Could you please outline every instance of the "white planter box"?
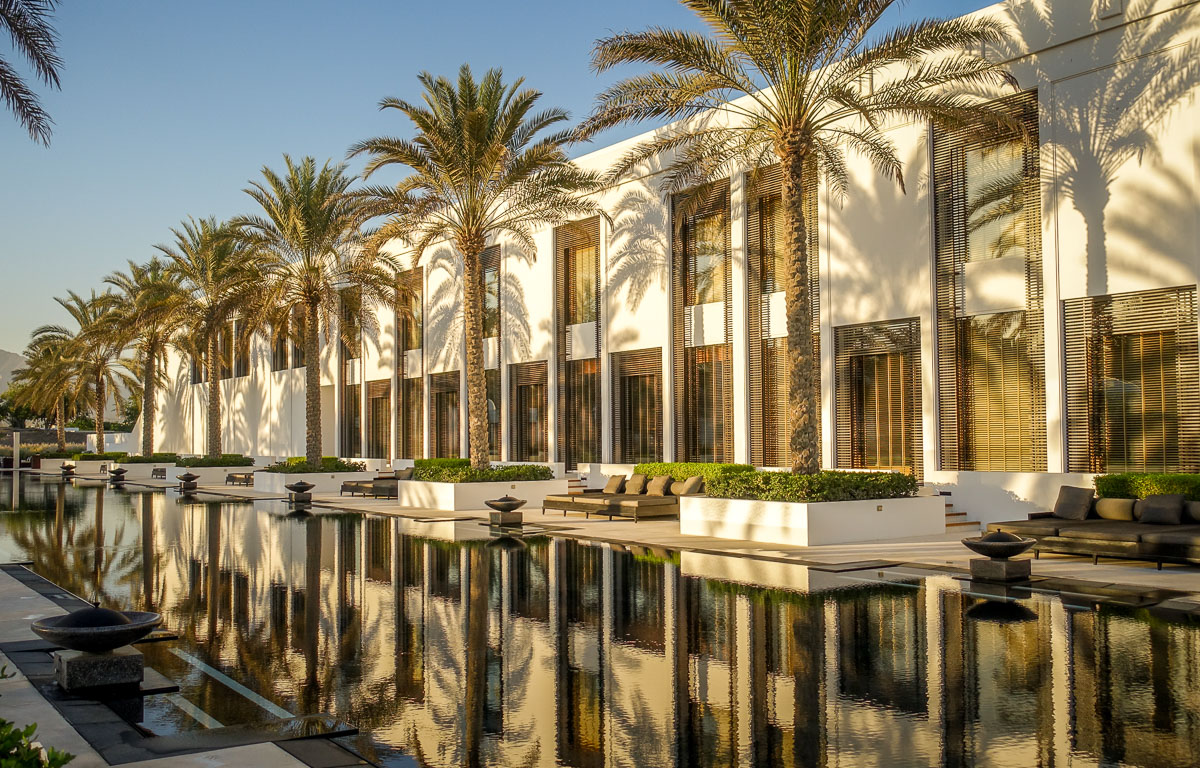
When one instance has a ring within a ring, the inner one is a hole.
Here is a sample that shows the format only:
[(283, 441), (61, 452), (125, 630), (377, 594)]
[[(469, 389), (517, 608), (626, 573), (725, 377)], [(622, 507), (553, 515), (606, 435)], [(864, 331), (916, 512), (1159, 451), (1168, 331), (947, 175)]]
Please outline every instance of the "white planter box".
[(185, 473), (191, 473), (199, 476), (198, 485), (225, 485), (228, 473), (243, 473), (252, 472), (257, 468), (253, 466), (191, 467), (174, 467), (168, 468), (167, 477), (172, 482), (178, 482), (178, 476)]
[(528, 504), (522, 509), (539, 509), (544, 498), (549, 495), (567, 493), (568, 481), (564, 478), (551, 480), (535, 481), (460, 483), (448, 483), (417, 481), (398, 481), (398, 504), (404, 507), (450, 511), (469, 510), (488, 510), (483, 501), (509, 495), (527, 500)]
[(116, 462), (112, 460), (96, 460), (74, 461), (67, 458), (66, 462), (74, 464), (76, 475), (95, 475), (106, 474), (108, 468), (116, 465)]
[(735, 499), (722, 499), (697, 496), (680, 498), (680, 529), (682, 534), (797, 546), (854, 543), (923, 536), (941, 535), (945, 533), (945, 498), (937, 496), (913, 497), (863, 501), (795, 503)]
[(290, 493), (285, 486), (302, 480), (315, 485), (311, 493), (339, 494), (342, 482), (354, 480), (373, 480), (377, 473), (369, 472), (278, 473), (268, 472), (257, 472), (254, 476), (253, 490), (284, 496)]
[(127, 480), (140, 479), (151, 479), (153, 469), (166, 469), (169, 477), (170, 472), (175, 466), (175, 462), (157, 463), (121, 463), (115, 462), (110, 465), (110, 470), (119, 467), (123, 468), (127, 470), (125, 476)]

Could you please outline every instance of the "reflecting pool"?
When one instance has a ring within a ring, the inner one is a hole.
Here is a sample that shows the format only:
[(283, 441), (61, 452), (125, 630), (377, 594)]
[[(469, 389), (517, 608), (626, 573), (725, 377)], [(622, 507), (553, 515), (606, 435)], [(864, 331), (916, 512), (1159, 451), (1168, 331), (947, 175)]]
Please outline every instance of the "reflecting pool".
[(1200, 754), (1200, 626), (1125, 607), (1071, 608), (1055, 596), (1037, 593), (1006, 609), (973, 596), (953, 575), (892, 569), (836, 573), (747, 558), (585, 542), (564, 536), (499, 542), (475, 521), (420, 522), (397, 517), (325, 512), (290, 518), (283, 503), (188, 503), (171, 493), (82, 487), (25, 477), (15, 490), (7, 477), (0, 481), (0, 561), (31, 561), (31, 569), (81, 596), (115, 607), (161, 611), (179, 640), (144, 646), (148, 664), (181, 684), (181, 692), (148, 700), (142, 726), (159, 733), (253, 722), (294, 714), (329, 712), (362, 730), (351, 746), (379, 764), (445, 766), (1072, 766), (1195, 766)]

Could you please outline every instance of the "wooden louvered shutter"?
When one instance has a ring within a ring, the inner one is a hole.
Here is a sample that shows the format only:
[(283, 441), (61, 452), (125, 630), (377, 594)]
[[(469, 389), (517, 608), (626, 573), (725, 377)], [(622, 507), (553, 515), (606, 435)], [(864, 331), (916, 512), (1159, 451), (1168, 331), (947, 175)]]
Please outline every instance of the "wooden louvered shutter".
[(513, 461), (548, 461), (547, 438), (547, 364), (544, 360), (509, 365), (510, 429), (510, 450)]
[[(564, 462), (568, 470), (575, 470), (580, 462), (596, 462), (600, 460), (600, 390), (599, 361), (601, 353), (601, 325), (599, 321), (600, 266), (600, 217), (563, 225), (555, 230), (556, 328), (557, 424), (558, 460)], [(590, 321), (594, 322), (596, 356), (585, 359), (573, 359), (576, 351), (571, 348), (569, 326), (580, 321)], [(579, 258), (580, 250), (591, 249), (594, 255), (589, 262)], [(590, 296), (582, 289), (591, 279)]]
[(611, 394), (613, 410), (613, 460), (617, 463), (634, 463), (642, 461), (661, 461), (663, 454), (662, 348), (612, 353)]

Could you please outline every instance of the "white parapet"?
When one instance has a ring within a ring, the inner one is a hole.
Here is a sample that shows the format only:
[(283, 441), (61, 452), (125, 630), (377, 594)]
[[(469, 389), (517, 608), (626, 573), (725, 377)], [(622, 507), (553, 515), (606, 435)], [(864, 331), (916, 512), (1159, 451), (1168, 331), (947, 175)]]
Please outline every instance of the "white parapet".
[(797, 546), (855, 543), (921, 536), (941, 535), (945, 533), (945, 499), (939, 496), (899, 498), (861, 501), (798, 503), (691, 496), (680, 498), (680, 529), (682, 534)]
[(110, 471), (117, 468), (124, 468), (126, 471), (125, 477), (130, 480), (137, 479), (150, 479), (155, 470), (164, 470), (169, 474), (172, 469), (176, 466), (174, 462), (157, 462), (153, 463), (139, 462), (128, 463), (112, 462), (109, 466)]
[(227, 476), (232, 473), (250, 473), (255, 471), (256, 466), (229, 466), (207, 467), (181, 467), (173, 466), (167, 469), (167, 479), (172, 482), (178, 482), (178, 476), (185, 473), (190, 473), (198, 476), (197, 484), (202, 486), (225, 485)]
[(284, 496), (290, 493), (285, 486), (302, 480), (315, 486), (310, 492), (315, 493), (339, 493), (343, 482), (357, 480), (373, 480), (376, 476), (375, 472), (358, 472), (283, 473), (265, 472), (257, 472), (254, 476), (254, 490)]
[(402, 507), (451, 511), (472, 510), (488, 510), (484, 501), (508, 495), (527, 500), (527, 509), (540, 509), (545, 496), (567, 494), (568, 481), (565, 477), (553, 480), (462, 483), (449, 483), (418, 481), (399, 481), (397, 502)]

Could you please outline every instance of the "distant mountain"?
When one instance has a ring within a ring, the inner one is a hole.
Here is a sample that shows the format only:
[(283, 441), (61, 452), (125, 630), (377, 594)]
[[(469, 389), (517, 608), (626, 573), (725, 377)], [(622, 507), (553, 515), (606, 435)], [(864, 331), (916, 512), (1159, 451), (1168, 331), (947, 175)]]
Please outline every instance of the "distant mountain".
[(6, 389), (11, 378), (12, 373), (17, 369), (24, 367), (26, 361), (22, 355), (4, 350), (0, 350), (0, 393)]

